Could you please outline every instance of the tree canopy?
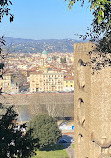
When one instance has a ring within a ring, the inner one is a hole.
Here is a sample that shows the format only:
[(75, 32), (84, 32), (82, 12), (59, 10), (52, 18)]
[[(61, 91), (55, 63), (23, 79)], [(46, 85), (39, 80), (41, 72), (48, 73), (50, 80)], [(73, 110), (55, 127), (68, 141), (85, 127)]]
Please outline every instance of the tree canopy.
[[(90, 3), (90, 10), (93, 10), (93, 15), (94, 15), (96, 19), (98, 24), (101, 24), (103, 21), (105, 25), (107, 22), (107, 28), (108, 28), (110, 24), (111, 26), (111, 19), (110, 15), (111, 11), (111, 1), (109, 0), (95, 0), (97, 1), (93, 0), (89, 0), (88, 2)], [(69, 9), (71, 9), (71, 8), (74, 4), (75, 3), (76, 3), (76, 0), (68, 0), (69, 1)], [(84, 6), (85, 0), (77, 0), (77, 1), (81, 1), (81, 6)], [(64, 0), (66, 1), (68, 1), (66, 0)]]
[(23, 129), (26, 129), (26, 124), (23, 124), (19, 126), (16, 126), (16, 122), (18, 114), (13, 110), (13, 106), (12, 106), (8, 108), (6, 108), (6, 112), (2, 115), (1, 114), (0, 123), (0, 157), (3, 158), (9, 158), (7, 157), (16, 158), (14, 157), (23, 158), (27, 158), (31, 156), (32, 154), (36, 154), (34, 152), (34, 150), (37, 146), (35, 146), (35, 144), (37, 145), (37, 141), (34, 139), (33, 138), (30, 133), (33, 131), (29, 130), (25, 133), (24, 133)]
[(29, 124), (29, 129), (31, 129), (32, 127), (33, 131), (32, 136), (36, 139), (40, 140), (39, 141), (39, 149), (44, 150), (57, 143), (57, 142), (61, 136), (61, 132), (58, 127), (56, 120), (56, 119), (50, 116), (45, 114), (46, 115), (37, 115)]
[[(101, 52), (110, 53), (111, 53), (111, 1), (109, 0), (89, 0), (90, 8), (91, 11), (92, 9), (92, 13), (94, 16), (91, 26), (91, 28), (88, 28), (88, 33), (87, 31), (85, 35), (84, 35), (79, 36), (84, 38), (82, 39), (87, 39), (85, 38), (89, 37), (93, 40), (91, 41), (99, 41), (98, 46), (98, 47)], [(76, 0), (68, 0), (69, 1), (69, 9), (71, 9), (71, 8), (74, 4), (75, 2), (76, 4)], [(81, 6), (84, 6), (85, 1), (83, 0), (79, 0), (77, 1), (81, 1)], [(64, 0), (66, 1), (68, 1), (66, 0)]]

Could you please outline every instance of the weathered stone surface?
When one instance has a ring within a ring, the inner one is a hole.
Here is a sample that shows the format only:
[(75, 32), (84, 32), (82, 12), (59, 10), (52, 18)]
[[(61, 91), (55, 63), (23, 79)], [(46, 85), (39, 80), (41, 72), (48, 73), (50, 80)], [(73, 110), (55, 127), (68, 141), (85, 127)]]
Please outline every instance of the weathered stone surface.
[(74, 54), (75, 76), (75, 89), (74, 100), (75, 110), (74, 114), (75, 122), (75, 158), (103, 158), (111, 156), (111, 129), (110, 131), (111, 125), (111, 66), (107, 67), (100, 69), (102, 70), (96, 71), (93, 75), (93, 70), (86, 64), (82, 64), (85, 63), (90, 63), (90, 57), (87, 52), (93, 51), (94, 46), (93, 44), (89, 42), (90, 43), (82, 43), (78, 44), (78, 43), (74, 45)]
[(17, 108), (20, 113), (24, 108), (29, 111), (29, 112), (31, 115), (32, 116), (43, 113), (47, 113), (52, 116), (59, 117), (73, 117), (74, 115), (74, 94), (72, 93), (43, 93), (39, 94), (39, 93), (37, 94), (17, 94), (11, 95), (5, 94), (7, 95), (0, 96), (0, 103), (4, 103), (3, 104), (8, 106), (9, 105), (15, 105), (15, 109)]

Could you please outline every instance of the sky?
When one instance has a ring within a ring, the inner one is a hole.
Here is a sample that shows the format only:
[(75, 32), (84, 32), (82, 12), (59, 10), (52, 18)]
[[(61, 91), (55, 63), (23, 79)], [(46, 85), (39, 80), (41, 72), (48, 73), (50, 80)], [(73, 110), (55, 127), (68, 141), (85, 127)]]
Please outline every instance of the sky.
[(90, 11), (89, 5), (86, 1), (84, 7), (80, 7), (81, 3), (80, 2), (76, 2), (72, 8), (71, 11), (68, 9), (68, 2), (65, 2), (65, 0), (12, 0), (13, 5), (11, 8), (11, 13), (14, 14), (14, 20), (11, 24), (9, 21), (9, 17), (5, 17), (2, 19), (2, 23), (0, 23), (0, 34), (5, 36), (8, 37), (22, 38), (29, 39), (34, 39), (38, 40), (45, 39), (66, 39), (64, 38), (78, 39), (78, 36), (74, 35), (76, 34), (83, 34), (87, 31), (87, 27), (90, 27), (93, 17)]

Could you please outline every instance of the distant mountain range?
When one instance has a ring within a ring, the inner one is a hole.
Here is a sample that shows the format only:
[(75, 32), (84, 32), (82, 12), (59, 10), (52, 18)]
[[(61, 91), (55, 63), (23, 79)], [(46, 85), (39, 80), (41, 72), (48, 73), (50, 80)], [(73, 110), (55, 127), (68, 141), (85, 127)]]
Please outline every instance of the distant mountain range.
[(49, 53), (56, 52), (62, 52), (66, 53), (69, 52), (73, 52), (74, 48), (73, 49), (74, 43), (84, 42), (82, 40), (68, 39), (51, 39), (39, 40), (25, 39), (19, 38), (5, 37), (6, 45), (4, 48), (8, 53), (34, 53), (43, 52), (41, 51), (45, 50)]

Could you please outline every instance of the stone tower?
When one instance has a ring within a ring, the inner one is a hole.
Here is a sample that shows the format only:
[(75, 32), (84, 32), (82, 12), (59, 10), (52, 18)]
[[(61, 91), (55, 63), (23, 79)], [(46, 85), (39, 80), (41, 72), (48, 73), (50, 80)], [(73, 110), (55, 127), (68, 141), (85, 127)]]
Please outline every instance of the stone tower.
[(75, 123), (75, 158), (110, 158), (111, 154), (111, 67), (101, 68), (103, 69), (99, 71), (92, 74), (92, 69), (86, 63), (90, 62), (90, 57), (88, 54), (91, 50), (93, 53), (93, 50), (95, 46), (90, 42), (86, 43), (78, 43), (74, 44), (74, 69), (75, 73), (74, 74), (75, 78), (74, 80), (75, 84), (74, 93), (74, 103), (75, 109), (74, 113)]

